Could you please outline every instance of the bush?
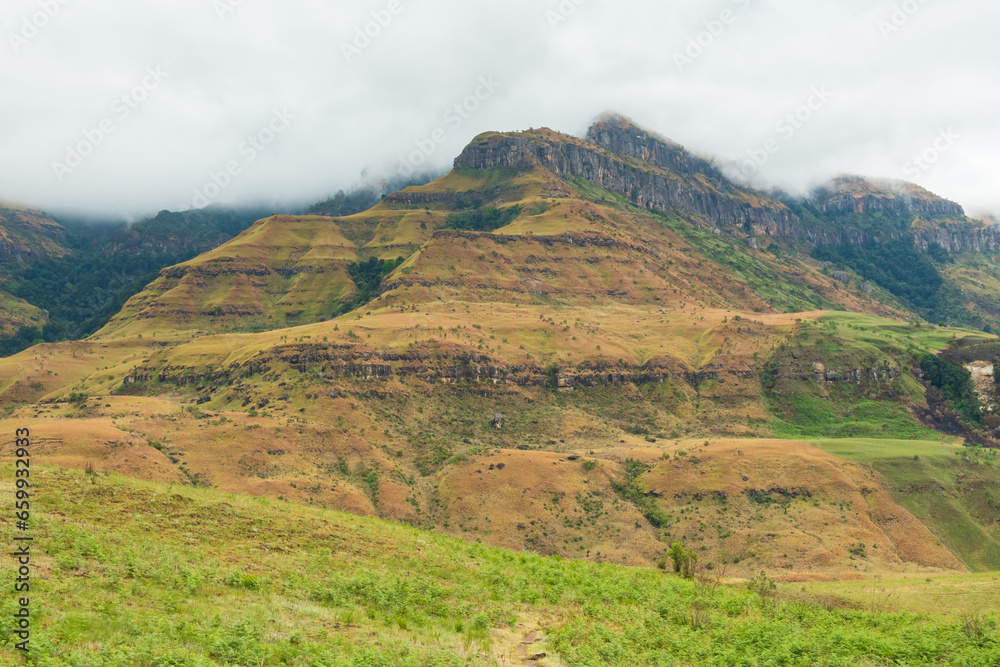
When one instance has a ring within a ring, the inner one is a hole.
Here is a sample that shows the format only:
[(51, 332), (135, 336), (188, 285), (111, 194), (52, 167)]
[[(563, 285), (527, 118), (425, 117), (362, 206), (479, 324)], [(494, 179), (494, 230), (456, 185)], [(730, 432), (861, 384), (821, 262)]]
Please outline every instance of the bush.
[(682, 542), (675, 542), (667, 553), (668, 556), (673, 565), (673, 571), (680, 574), (684, 579), (692, 579), (695, 575), (697, 560), (697, 554), (691, 549), (686, 549)]
[(465, 213), (449, 215), (445, 224), (447, 229), (484, 232), (492, 232), (511, 223), (520, 215), (522, 210), (519, 205), (505, 208), (481, 208)]

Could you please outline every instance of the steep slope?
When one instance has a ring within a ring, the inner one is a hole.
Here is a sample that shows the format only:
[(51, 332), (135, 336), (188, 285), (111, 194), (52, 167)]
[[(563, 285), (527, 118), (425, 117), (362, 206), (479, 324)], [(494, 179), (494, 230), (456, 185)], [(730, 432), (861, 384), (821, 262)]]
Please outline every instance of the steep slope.
[[(3, 339), (14, 336), (22, 329), (40, 327), (47, 321), (48, 313), (38, 306), (29, 303), (9, 293), (9, 277), (23, 266), (40, 262), (67, 254), (65, 231), (58, 223), (39, 211), (0, 204), (0, 354), (5, 353)], [(37, 336), (27, 336), (24, 343), (30, 344)]]
[(65, 230), (56, 222), (40, 211), (22, 208), (8, 208), (0, 205), (0, 263), (14, 262), (29, 264), (64, 255), (70, 251), (65, 247), (66, 238)]
[(779, 197), (799, 216), (808, 232), (809, 239), (817, 244), (811, 251), (812, 256), (836, 270), (850, 270), (873, 289), (881, 288), (896, 297), (907, 309), (932, 322), (991, 329), (1000, 325), (1000, 305), (988, 286), (995, 281), (995, 266), (1000, 245), (1000, 227), (994, 221), (973, 219), (966, 216), (962, 207), (913, 184), (896, 181), (884, 181), (854, 176), (842, 176), (816, 190), (808, 199), (800, 200), (784, 196)]
[(211, 208), (181, 213), (162, 212), (153, 218), (130, 225), (125, 223), (61, 218), (58, 229), (61, 246), (58, 253), (34, 258), (31, 263), (12, 261), (0, 265), (0, 285), (21, 301), (31, 304), (38, 311), (19, 321), (5, 337), (0, 331), (0, 355), (12, 354), (28, 347), (37, 340), (52, 342), (86, 337), (101, 327), (121, 308), (125, 301), (151, 281), (159, 270), (212, 249), (232, 238), (261, 216), (256, 210)]

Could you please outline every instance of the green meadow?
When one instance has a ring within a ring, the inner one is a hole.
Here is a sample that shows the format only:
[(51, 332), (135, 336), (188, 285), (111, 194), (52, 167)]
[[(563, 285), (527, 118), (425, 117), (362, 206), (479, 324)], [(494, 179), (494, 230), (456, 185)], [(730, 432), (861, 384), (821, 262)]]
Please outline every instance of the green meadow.
[[(955, 617), (943, 604), (916, 613), (828, 595), (776, 588), (768, 577), (759, 577), (751, 585), (707, 579), (685, 580), (670, 572), (550, 558), (485, 547), (391, 523), (287, 503), (196, 488), (142, 482), (119, 476), (41, 468), (35, 474), (37, 502), (32, 650), (25, 664), (39, 666), (206, 667), (212, 665), (392, 666), (524, 664), (518, 650), (527, 635), (538, 633), (548, 656), (537, 664), (590, 666), (733, 665), (786, 667), (792, 665), (954, 665), (992, 667), (1000, 663), (1000, 643), (994, 611)], [(14, 665), (24, 662), (11, 645), (12, 600), (5, 595), (0, 619), (0, 663)], [(3, 539), (10, 544), (13, 526), (3, 518)]]

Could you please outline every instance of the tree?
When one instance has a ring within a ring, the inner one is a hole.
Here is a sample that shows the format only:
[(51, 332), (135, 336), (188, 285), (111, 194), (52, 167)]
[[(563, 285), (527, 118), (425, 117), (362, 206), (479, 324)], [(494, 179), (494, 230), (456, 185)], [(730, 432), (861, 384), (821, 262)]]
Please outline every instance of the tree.
[(671, 547), (667, 554), (673, 565), (673, 569), (675, 573), (679, 573), (684, 579), (692, 579), (696, 573), (697, 555), (692, 549), (686, 549), (682, 542), (675, 542)]

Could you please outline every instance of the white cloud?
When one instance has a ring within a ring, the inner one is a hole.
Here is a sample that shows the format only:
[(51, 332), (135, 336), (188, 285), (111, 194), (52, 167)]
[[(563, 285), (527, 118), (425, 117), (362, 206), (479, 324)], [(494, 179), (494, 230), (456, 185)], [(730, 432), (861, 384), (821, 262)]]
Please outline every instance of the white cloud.
[[(332, 4), (321, 0), (243, 1), (221, 20), (209, 0), (63, 0), (58, 12), (15, 52), (9, 41), (47, 0), (8, 0), (0, 12), (0, 90), (0, 195), (48, 208), (142, 213), (180, 206), (228, 161), (246, 137), (260, 130), (278, 107), (294, 111), (295, 121), (222, 192), (220, 201), (276, 200), (310, 202), (358, 179), (362, 170), (389, 170), (443, 122), (442, 114), (474, 92), (480, 76), (493, 76), (504, 84), (452, 133), (430, 159), (443, 168), (477, 132), (544, 126), (579, 134), (596, 114), (615, 109), (701, 153), (736, 162), (775, 133), (775, 123), (797, 107), (813, 86), (826, 85), (837, 95), (759, 169), (761, 178), (799, 190), (842, 171), (901, 178), (904, 163), (932, 142), (940, 128), (953, 127), (962, 140), (918, 179), (920, 184), (964, 204), (971, 212), (1000, 211), (1000, 132), (994, 120), (1000, 92), (995, 85), (1000, 51), (991, 29), (1000, 22), (1000, 6), (985, 0), (929, 1), (886, 40), (878, 25), (901, 1), (720, 0), (711, 3), (587, 0), (524, 0), (456, 3), (439, 0), (398, 0), (401, 9), (349, 63), (340, 48), (389, 6), (388, 0)], [(52, 166), (83, 133), (107, 116), (114, 100), (140, 83), (145, 69), (161, 65), (171, 76), (77, 169), (60, 183)], [(737, 17), (681, 72), (673, 57), (726, 9)], [(545, 12), (575, 6), (554, 29)]]

